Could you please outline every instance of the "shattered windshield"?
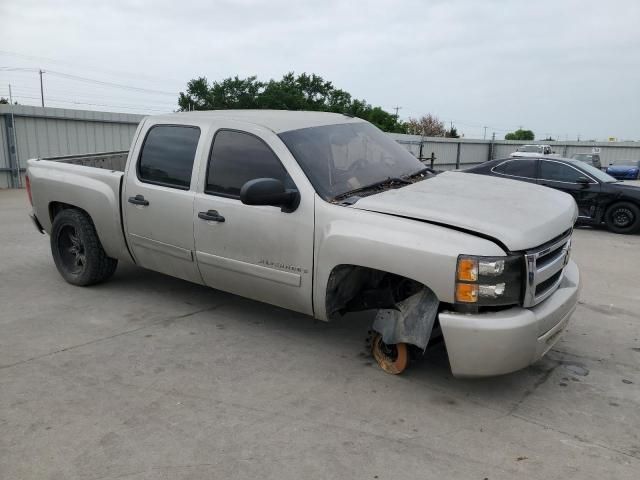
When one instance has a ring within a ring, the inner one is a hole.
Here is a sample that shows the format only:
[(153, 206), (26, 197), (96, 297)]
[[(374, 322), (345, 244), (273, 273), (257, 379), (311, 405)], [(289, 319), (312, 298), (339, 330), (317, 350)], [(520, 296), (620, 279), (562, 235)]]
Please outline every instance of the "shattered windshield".
[(413, 175), (425, 169), (424, 165), (415, 157), (386, 134), (368, 123), (348, 123), (306, 128), (284, 132), (278, 134), (296, 159), (316, 190), (326, 201), (356, 190), (383, 182), (387, 179), (399, 178)]

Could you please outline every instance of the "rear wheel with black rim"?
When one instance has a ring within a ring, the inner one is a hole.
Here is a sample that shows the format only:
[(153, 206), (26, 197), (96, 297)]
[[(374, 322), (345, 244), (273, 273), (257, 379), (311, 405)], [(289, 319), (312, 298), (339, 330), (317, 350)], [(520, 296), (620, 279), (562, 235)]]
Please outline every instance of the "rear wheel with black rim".
[(52, 254), (57, 268), (62, 277), (69, 283), (81, 286), (87, 286), (101, 282), (112, 276), (117, 266), (117, 260), (107, 256), (101, 244), (92, 221), (88, 215), (76, 209), (64, 209), (56, 216), (53, 222), (50, 240)]
[(640, 208), (636, 205), (630, 202), (618, 202), (609, 207), (605, 214), (605, 222), (607, 226), (613, 233), (626, 234), (634, 233), (640, 230)]

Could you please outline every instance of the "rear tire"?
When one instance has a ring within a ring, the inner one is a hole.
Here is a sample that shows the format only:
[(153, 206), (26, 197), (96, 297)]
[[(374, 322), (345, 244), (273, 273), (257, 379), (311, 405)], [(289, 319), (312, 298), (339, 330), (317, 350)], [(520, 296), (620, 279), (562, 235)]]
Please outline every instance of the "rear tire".
[(636, 205), (630, 202), (626, 202), (618, 202), (610, 206), (605, 213), (605, 222), (609, 230), (615, 233), (622, 234), (629, 234), (637, 232), (640, 228), (640, 208)]
[(92, 221), (87, 214), (76, 209), (64, 209), (56, 216), (53, 222), (50, 240), (52, 255), (57, 268), (62, 277), (70, 284), (81, 286), (87, 286), (105, 281), (113, 275), (117, 267), (117, 260), (107, 256), (101, 244)]

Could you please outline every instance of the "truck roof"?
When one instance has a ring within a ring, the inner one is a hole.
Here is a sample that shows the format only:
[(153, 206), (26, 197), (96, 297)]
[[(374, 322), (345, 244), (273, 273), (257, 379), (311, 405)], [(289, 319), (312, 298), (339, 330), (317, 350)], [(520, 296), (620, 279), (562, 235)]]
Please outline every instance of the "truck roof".
[(213, 121), (222, 119), (240, 121), (257, 125), (267, 128), (277, 133), (305, 128), (337, 124), (352, 123), (360, 123), (364, 120), (339, 113), (304, 111), (270, 110), (264, 109), (260, 110), (220, 110), (179, 112), (170, 114), (149, 116), (153, 121), (174, 121), (178, 117), (183, 120), (191, 118), (200, 120), (209, 120)]

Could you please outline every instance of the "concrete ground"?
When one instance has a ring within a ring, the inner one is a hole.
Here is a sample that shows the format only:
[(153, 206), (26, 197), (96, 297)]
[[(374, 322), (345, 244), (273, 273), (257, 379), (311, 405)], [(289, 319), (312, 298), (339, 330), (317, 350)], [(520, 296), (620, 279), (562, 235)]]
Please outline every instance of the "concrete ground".
[(575, 232), (573, 254), (581, 268), (584, 284), (582, 300), (566, 333), (548, 356), (528, 369), (506, 376), (479, 380), (452, 379), (443, 347), (436, 348), (401, 376), (389, 376), (374, 366), (362, 347), (368, 319), (359, 316), (334, 324), (319, 323), (296, 314), (123, 264), (109, 283), (89, 288), (72, 287), (60, 278), (51, 259), (47, 237), (37, 234), (26, 216), (28, 208), (25, 191), (0, 191), (0, 479), (212, 479), (216, 478), (499, 479), (528, 478), (637, 479), (640, 466), (640, 236), (618, 236), (603, 230), (579, 229)]

